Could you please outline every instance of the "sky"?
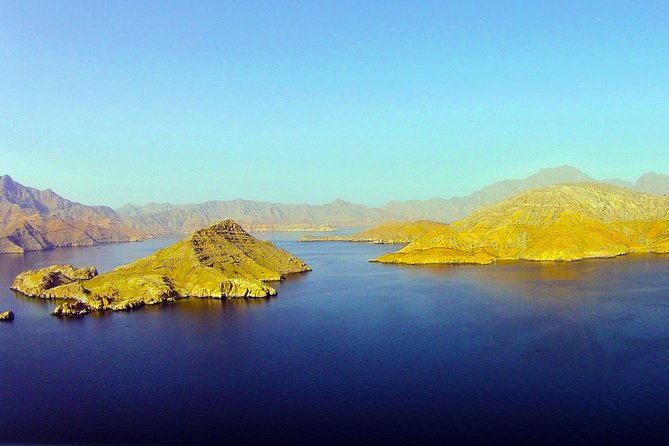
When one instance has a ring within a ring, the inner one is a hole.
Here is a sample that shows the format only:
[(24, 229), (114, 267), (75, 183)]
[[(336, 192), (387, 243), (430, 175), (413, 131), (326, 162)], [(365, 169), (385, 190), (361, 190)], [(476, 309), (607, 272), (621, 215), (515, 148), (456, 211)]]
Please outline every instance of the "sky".
[(321, 204), (338, 198), (376, 206), (388, 201), (465, 195), (496, 180), (526, 177), (541, 168), (566, 164), (576, 166), (595, 178), (620, 178), (632, 181), (647, 170), (669, 173), (669, 1), (602, 1), (308, 1), (14, 1), (0, 0), (0, 172), (28, 186), (52, 189), (67, 198), (85, 203), (116, 206), (154, 202), (188, 203), (239, 198), (275, 202)]

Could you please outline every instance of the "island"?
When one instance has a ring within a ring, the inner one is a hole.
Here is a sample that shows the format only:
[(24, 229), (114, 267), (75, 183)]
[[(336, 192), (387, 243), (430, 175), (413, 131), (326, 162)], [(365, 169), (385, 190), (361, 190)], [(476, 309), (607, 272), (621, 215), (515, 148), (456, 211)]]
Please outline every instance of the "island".
[(76, 268), (70, 265), (55, 265), (36, 271), (27, 271), (17, 276), (11, 289), (31, 297), (49, 299), (66, 299), (52, 314), (60, 316), (85, 314), (94, 311), (112, 310), (117, 311), (193, 297), (212, 298), (252, 298), (274, 296), (278, 292), (265, 282), (281, 281), (289, 274), (310, 271), (310, 267), (303, 261), (269, 242), (255, 239), (233, 220), (226, 220), (197, 231), (189, 237), (169, 247), (162, 249), (151, 255), (100, 275), (94, 267)]
[(11, 311), (0, 312), (0, 321), (10, 321), (14, 319), (14, 313)]
[(510, 199), (483, 208), (437, 232), (420, 237), (399, 251), (384, 255), (373, 261), (384, 263), (415, 264), (488, 264), (505, 259), (517, 259), (537, 261), (571, 261), (589, 258), (606, 258), (632, 253), (669, 253), (669, 197), (652, 195), (601, 183), (579, 183), (551, 186), (522, 193)]
[(381, 244), (402, 244), (409, 243), (423, 236), (446, 229), (448, 225), (434, 221), (424, 220), (410, 222), (387, 222), (371, 229), (353, 234), (329, 236), (304, 236), (297, 241), (302, 242), (325, 242), (332, 241), (355, 242)]

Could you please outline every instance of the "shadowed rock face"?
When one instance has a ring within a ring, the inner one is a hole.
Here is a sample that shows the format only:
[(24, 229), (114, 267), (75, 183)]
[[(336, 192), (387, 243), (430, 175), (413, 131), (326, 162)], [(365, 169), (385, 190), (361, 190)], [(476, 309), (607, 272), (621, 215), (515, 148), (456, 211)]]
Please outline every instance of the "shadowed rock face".
[(168, 302), (187, 297), (244, 298), (275, 296), (277, 291), (264, 282), (283, 280), (287, 274), (309, 271), (309, 266), (298, 258), (278, 248), (270, 242), (258, 240), (251, 236), (232, 220), (227, 220), (196, 232), (191, 237), (130, 264), (119, 267), (110, 272), (98, 275), (94, 268), (77, 269), (69, 265), (57, 265), (37, 271), (28, 271), (17, 276), (12, 289), (32, 297), (72, 300), (56, 308), (53, 314), (60, 315), (82, 314), (95, 310), (122, 310), (164, 302)]
[(87, 206), (64, 199), (49, 189), (42, 191), (22, 185), (14, 181), (8, 175), (0, 176), (0, 253), (20, 253), (50, 249), (59, 246), (88, 246), (112, 242), (138, 241), (153, 235), (124, 225), (117, 213), (110, 208), (102, 206)]
[(569, 261), (590, 258), (611, 257), (634, 252), (669, 253), (669, 197), (654, 196), (608, 185), (593, 183), (582, 183), (549, 187), (521, 194), (511, 199), (484, 208), (440, 231), (421, 237), (398, 252), (382, 256), (377, 261), (387, 263), (425, 264), (452, 263), (488, 264), (500, 259), (521, 259), (541, 261)]
[(304, 242), (338, 241), (382, 244), (398, 244), (409, 243), (421, 237), (436, 231), (443, 230), (449, 226), (445, 224), (426, 220), (412, 222), (388, 222), (371, 229), (354, 234), (349, 235), (327, 236), (318, 237), (312, 236), (306, 236), (297, 241)]

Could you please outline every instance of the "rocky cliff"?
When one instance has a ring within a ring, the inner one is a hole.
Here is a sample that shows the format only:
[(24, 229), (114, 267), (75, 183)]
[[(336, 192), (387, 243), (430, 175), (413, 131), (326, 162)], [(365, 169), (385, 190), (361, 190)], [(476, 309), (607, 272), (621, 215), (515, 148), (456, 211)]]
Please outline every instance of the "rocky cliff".
[(442, 230), (448, 227), (446, 224), (432, 221), (417, 221), (415, 222), (388, 222), (371, 229), (353, 234), (347, 235), (325, 236), (318, 237), (314, 236), (305, 236), (298, 240), (301, 242), (310, 242), (333, 241), (358, 242), (381, 244), (396, 244), (409, 243), (421, 237), (434, 232)]
[(37, 271), (28, 271), (21, 274), (15, 279), (12, 289), (32, 297), (68, 300), (54, 310), (55, 315), (83, 314), (91, 311), (114, 310), (124, 310), (141, 306), (173, 301), (188, 297), (234, 298), (276, 296), (276, 290), (264, 282), (283, 280), (287, 274), (309, 271), (309, 266), (295, 256), (278, 248), (270, 242), (258, 240), (247, 233), (235, 221), (227, 220), (198, 231), (188, 238), (142, 259), (98, 276), (94, 268), (77, 269), (69, 265), (57, 265)]
[(110, 208), (102, 206), (87, 206), (64, 199), (49, 189), (42, 191), (24, 186), (5, 175), (0, 177), (0, 253), (21, 253), (49, 249), (60, 246), (89, 246), (102, 243), (136, 241), (153, 236), (147, 232), (125, 225), (118, 214)]
[(486, 264), (502, 259), (521, 259), (543, 261), (568, 261), (590, 258), (610, 257), (634, 252), (669, 253), (669, 197), (650, 195), (604, 184), (583, 183), (553, 186), (523, 193), (511, 199), (478, 210), (465, 219), (456, 222), (438, 232), (420, 238), (399, 251), (379, 257), (378, 262), (418, 264), (443, 263), (463, 263)]

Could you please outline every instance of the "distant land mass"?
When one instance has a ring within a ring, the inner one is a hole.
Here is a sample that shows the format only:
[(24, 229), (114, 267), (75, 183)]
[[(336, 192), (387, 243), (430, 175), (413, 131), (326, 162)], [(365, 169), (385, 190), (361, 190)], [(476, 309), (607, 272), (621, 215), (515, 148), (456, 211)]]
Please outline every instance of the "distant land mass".
[(242, 226), (251, 230), (258, 227), (271, 227), (282, 230), (287, 227), (319, 228), (336, 226), (371, 226), (383, 221), (385, 217), (381, 210), (339, 200), (321, 206), (313, 205), (300, 205), (259, 202), (239, 199), (230, 201), (213, 201), (197, 204), (174, 205), (170, 204), (148, 204), (144, 206), (126, 205), (117, 210), (125, 223), (132, 227), (159, 235), (166, 234), (190, 233), (211, 223), (226, 218), (234, 219)]
[(428, 220), (447, 223), (461, 219), (477, 209), (506, 199), (525, 191), (561, 183), (600, 182), (634, 190), (639, 187), (653, 189), (646, 191), (658, 194), (669, 194), (669, 183), (656, 179), (642, 179), (648, 175), (667, 176), (656, 174), (645, 174), (635, 185), (622, 180), (610, 179), (598, 181), (569, 165), (540, 170), (535, 174), (524, 179), (499, 181), (465, 197), (447, 198), (437, 198), (426, 200), (392, 201), (381, 207), (372, 207), (339, 200), (324, 205), (282, 204), (243, 200), (221, 201), (211, 201), (199, 204), (148, 204), (141, 206), (128, 204), (117, 210), (125, 224), (140, 230), (157, 234), (190, 233), (213, 222), (226, 218), (233, 218), (245, 227), (252, 228), (259, 225), (279, 228), (284, 225), (301, 225), (316, 227), (327, 225), (338, 227), (350, 227), (373, 226), (386, 222)]
[(636, 190), (653, 194), (660, 195), (669, 193), (669, 176), (653, 172), (649, 172), (640, 177), (635, 184)]
[(447, 228), (448, 224), (424, 220), (413, 222), (392, 222), (384, 223), (374, 228), (353, 234), (345, 235), (323, 236), (305, 236), (299, 239), (300, 242), (314, 242), (333, 241), (356, 242), (379, 244), (398, 244), (409, 243), (424, 235)]
[(241, 227), (250, 232), (333, 232), (337, 229), (330, 225), (318, 225), (294, 223), (276, 223), (272, 224), (246, 224)]
[(200, 230), (188, 238), (149, 256), (99, 275), (94, 267), (76, 268), (70, 265), (56, 265), (36, 271), (28, 271), (21, 274), (15, 279), (12, 289), (28, 296), (47, 299), (66, 299), (52, 314), (61, 316), (85, 314), (92, 311), (125, 310), (141, 306), (169, 302), (188, 297), (233, 298), (264, 297), (276, 295), (276, 290), (264, 282), (283, 280), (287, 274), (309, 271), (310, 267), (301, 260), (269, 242), (256, 239), (246, 232), (235, 221), (227, 220)]
[(480, 209), (464, 219), (453, 223), (442, 230), (424, 235), (397, 252), (381, 256), (377, 261), (384, 263), (425, 264), (456, 264), (461, 263), (486, 264), (505, 259), (520, 259), (538, 261), (570, 261), (588, 258), (606, 258), (631, 253), (669, 253), (669, 196), (658, 196), (600, 183), (578, 183), (551, 186), (522, 193), (510, 199)]
[(49, 189), (41, 191), (30, 187), (23, 186), (6, 174), (0, 177), (0, 253), (23, 253), (27, 251), (38, 251), (63, 246), (90, 246), (102, 243), (136, 241), (153, 236), (144, 230), (127, 226), (113, 209), (105, 206), (88, 206), (65, 199)]

